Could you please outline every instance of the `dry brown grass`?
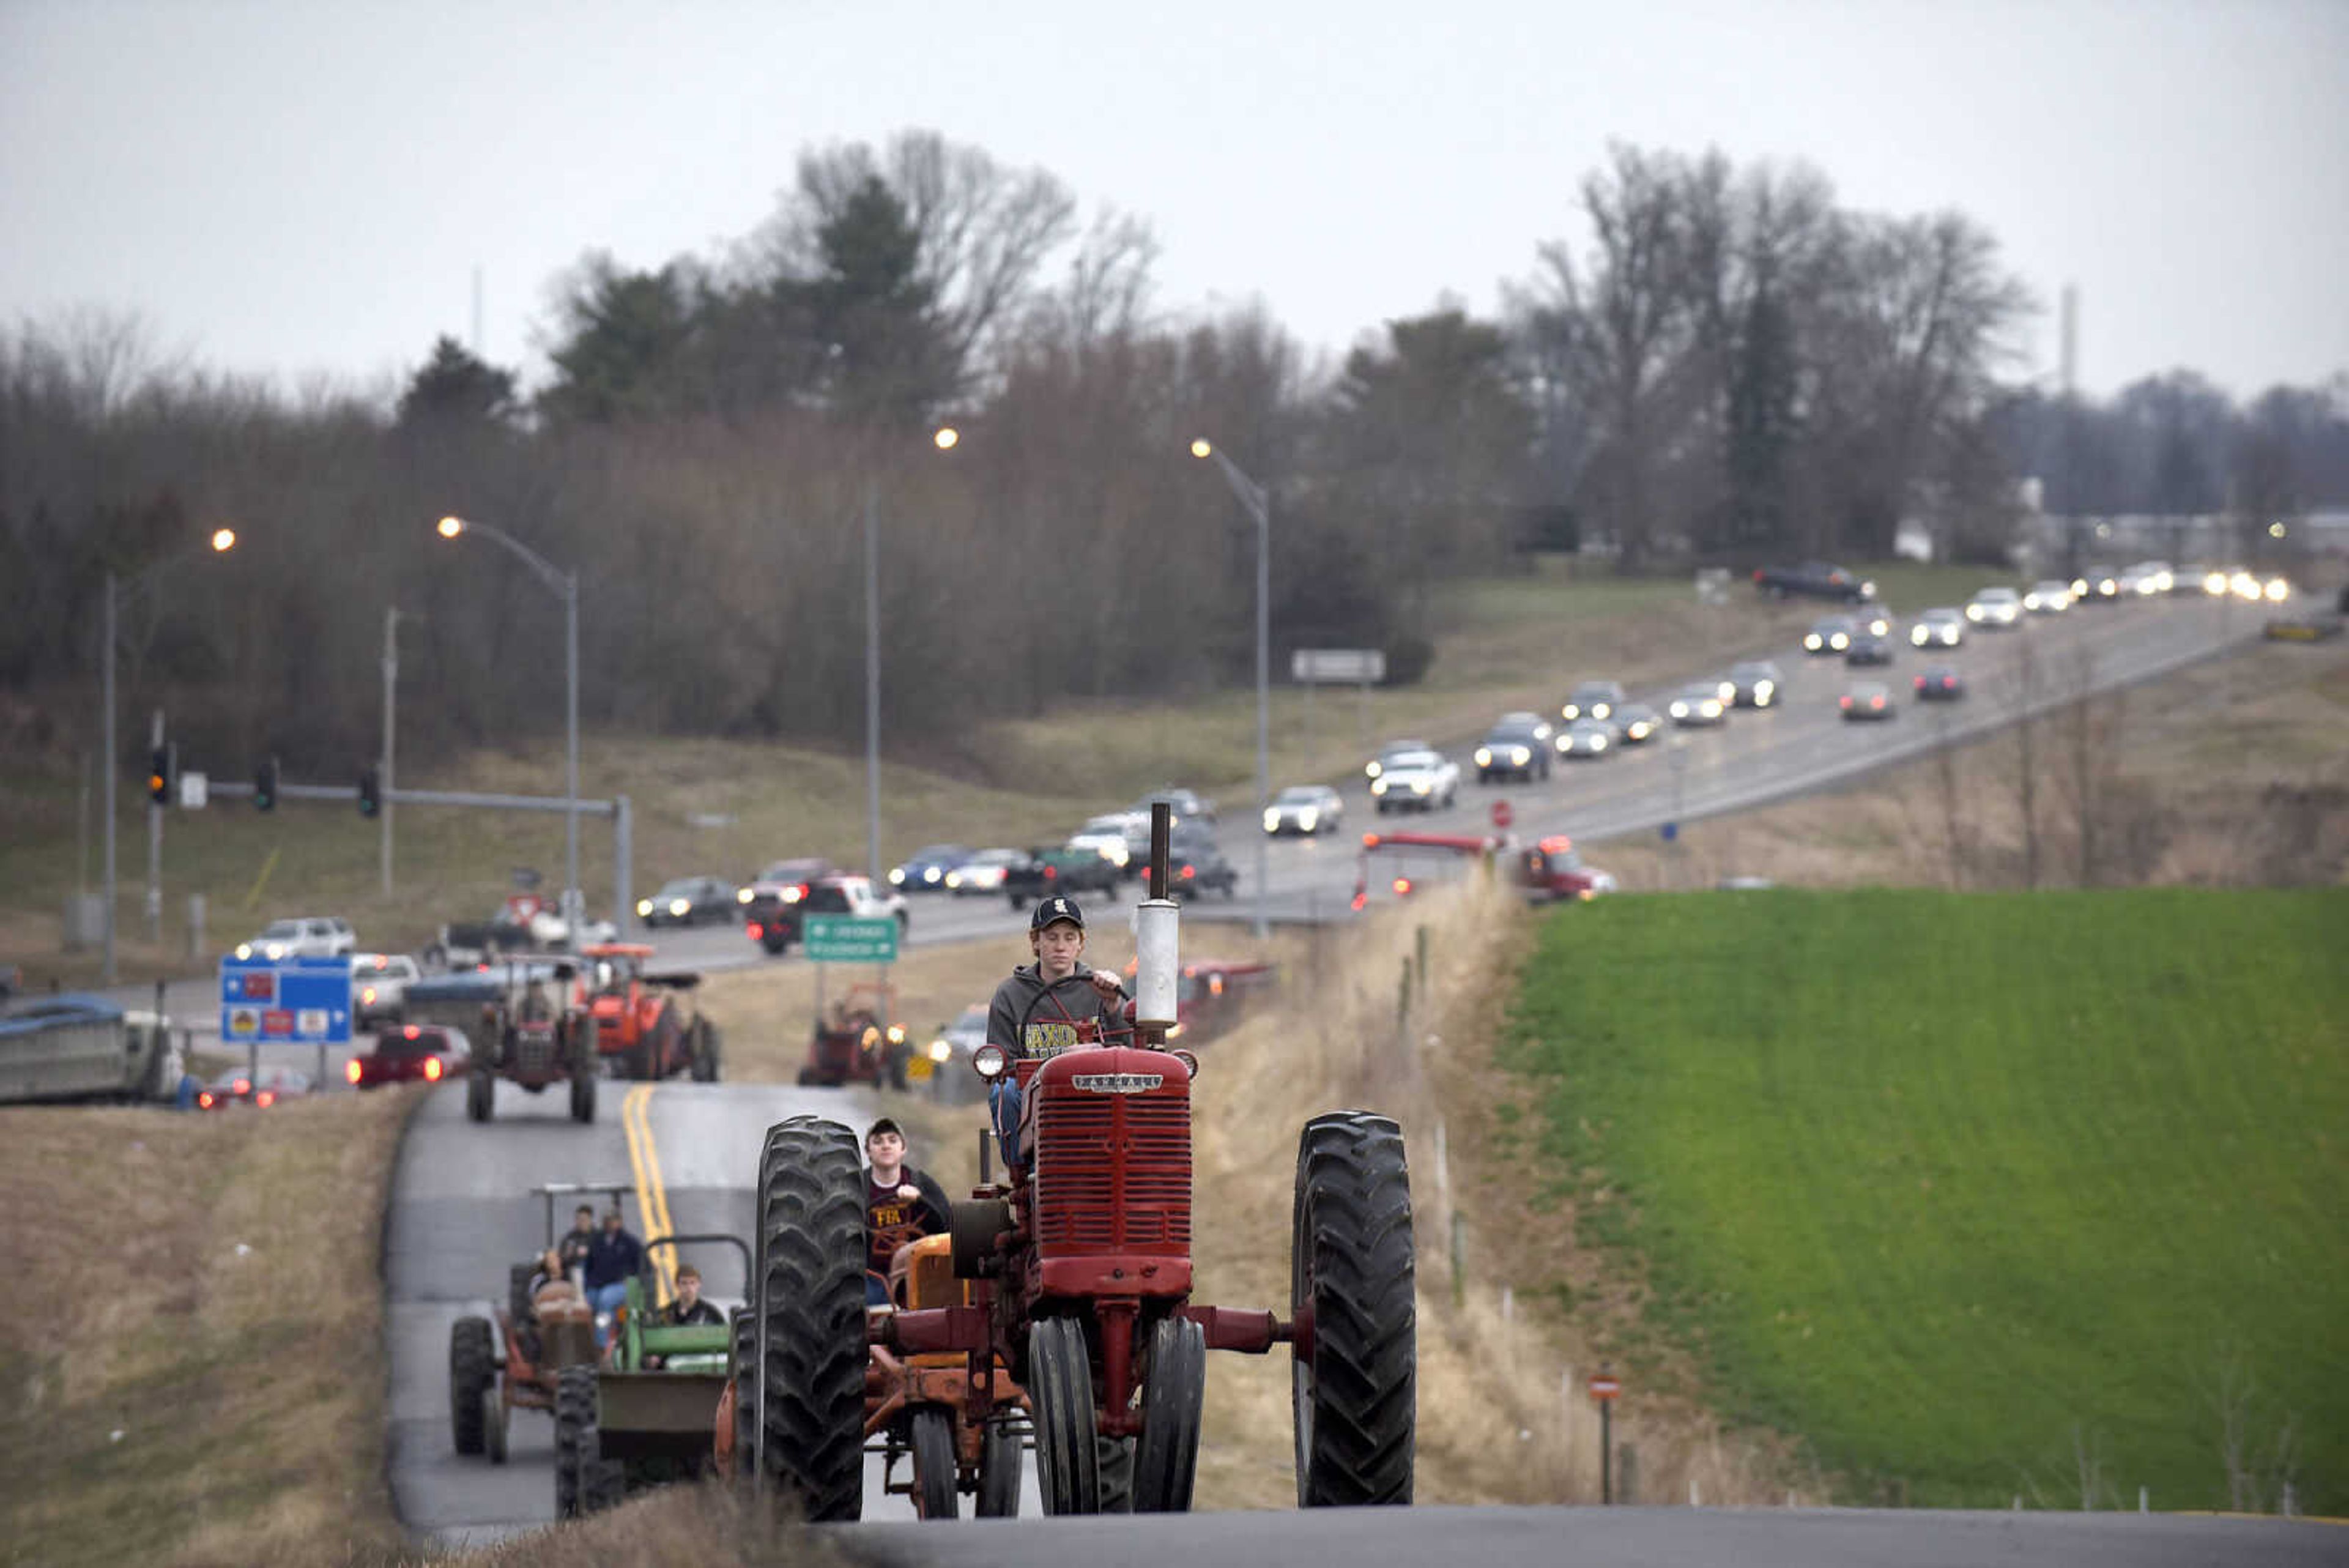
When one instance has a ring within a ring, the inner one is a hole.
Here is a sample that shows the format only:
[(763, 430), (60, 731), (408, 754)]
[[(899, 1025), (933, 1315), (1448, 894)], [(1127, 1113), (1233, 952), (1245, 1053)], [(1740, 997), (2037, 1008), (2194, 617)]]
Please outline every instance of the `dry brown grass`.
[[(1220, 1042), (1199, 1079), (1195, 1241), (1201, 1300), (1286, 1308), (1295, 1138), (1310, 1115), (1344, 1106), (1381, 1110), (1402, 1125), (1411, 1154), (1419, 1242), (1419, 1408), (1417, 1501), (1432, 1503), (1591, 1501), (1599, 1495), (1598, 1418), (1580, 1385), (1594, 1369), (1588, 1314), (1636, 1311), (1636, 1294), (1591, 1293), (1569, 1316), (1523, 1290), (1572, 1274), (1578, 1266), (1569, 1215), (1540, 1208), (1512, 1158), (1493, 1137), (1494, 1107), (1516, 1100), (1516, 1089), (1490, 1062), (1512, 971), (1529, 940), (1526, 914), (1508, 893), (1474, 879), (1370, 919), (1347, 937), (1330, 939), (1275, 1009)], [(1728, 1435), (1691, 1394), (1634, 1397), (1618, 1412), (1617, 1440), (1639, 1446), (1644, 1496), (1682, 1496), (1692, 1478), (1708, 1501), (1776, 1501), (1804, 1484), (1778, 1438)], [(1215, 1358), (1198, 1493), (1202, 1508), (1294, 1506), (1288, 1360), (1278, 1354), (1262, 1359)], [(1455, 1210), (1464, 1223), (1466, 1268), (1455, 1302), (1448, 1241)], [(1399, 1016), (1403, 971), (1416, 965), (1423, 928), (1429, 957), (1407, 1016)]]
[(0, 1232), (0, 1271), (16, 1308), (0, 1318), (0, 1383), (10, 1415), (0, 1429), (0, 1533), (11, 1561), (36, 1563), (305, 1563), (397, 1550), (399, 1539), (384, 1481), (385, 1417), (379, 1252), (386, 1188), (409, 1096), (328, 1096), (253, 1114), (199, 1116), (128, 1109), (0, 1110), (0, 1185), (16, 1210)]
[(739, 1487), (708, 1481), (698, 1485), (665, 1488), (582, 1521), (529, 1534), (494, 1547), (414, 1560), (464, 1564), (468, 1568), (578, 1568), (585, 1563), (650, 1568), (824, 1568), (854, 1561), (831, 1542), (812, 1533), (789, 1515), (761, 1504)]
[[(2100, 884), (2268, 885), (2339, 881), (2349, 868), (2349, 645), (2269, 645), (2203, 665), (2040, 719), (2033, 725), (2041, 887), (2080, 884), (2080, 774), (2074, 747), (2086, 723), (2094, 751), (2088, 795), (2098, 835), (2089, 880)], [(1708, 887), (1725, 876), (1758, 876), (1797, 887), (1905, 885), (2012, 888), (2026, 885), (2020, 734), (2012, 728), (1951, 750), (1888, 770), (1842, 791), (1687, 826), (1676, 852), (1646, 836), (1590, 846), (1590, 855), (1632, 889)], [(1901, 722), (1932, 719), (1912, 711)]]

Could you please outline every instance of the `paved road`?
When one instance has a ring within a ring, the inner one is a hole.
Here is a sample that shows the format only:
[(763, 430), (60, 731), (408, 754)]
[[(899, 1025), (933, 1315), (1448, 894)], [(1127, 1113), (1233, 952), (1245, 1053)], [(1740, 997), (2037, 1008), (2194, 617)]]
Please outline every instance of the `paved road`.
[[(874, 1111), (853, 1091), (757, 1085), (633, 1084), (605, 1082), (593, 1126), (571, 1123), (562, 1092), (535, 1096), (501, 1083), (493, 1123), (481, 1127), (465, 1119), (461, 1085), (437, 1090), (409, 1125), (394, 1175), (384, 1249), (390, 1411), (389, 1470), (396, 1511), (411, 1531), (437, 1542), (478, 1543), (554, 1520), (552, 1417), (539, 1412), (516, 1412), (506, 1466), (456, 1456), (451, 1446), (447, 1376), (450, 1324), (466, 1314), (492, 1314), (512, 1265), (544, 1246), (544, 1199), (530, 1197), (530, 1187), (545, 1182), (616, 1182), (630, 1189), (625, 1204), (637, 1235), (721, 1231), (751, 1240), (755, 1171), (766, 1127), (791, 1114), (820, 1114), (860, 1127)], [(714, 1301), (729, 1306), (746, 1297), (739, 1254), (723, 1246), (688, 1249)], [(882, 1493), (879, 1462), (868, 1467), (866, 1518), (912, 1520), (910, 1502)], [(568, 1226), (571, 1199), (557, 1205), (556, 1226)], [(1024, 1494), (1031, 1508), (1038, 1493), (1031, 1475)]]
[(858, 1526), (833, 1534), (854, 1557), (880, 1568), (938, 1564), (959, 1568), (1098, 1568), (1110, 1564), (1204, 1563), (1225, 1568), (1297, 1568), (1299, 1564), (1344, 1563), (1349, 1568), (1418, 1568), (1435, 1562), (1485, 1568), (2311, 1568), (2349, 1561), (2349, 1527), (2299, 1521), (2157, 1516), (1904, 1511), (1488, 1507), (1208, 1514), (1191, 1516)]

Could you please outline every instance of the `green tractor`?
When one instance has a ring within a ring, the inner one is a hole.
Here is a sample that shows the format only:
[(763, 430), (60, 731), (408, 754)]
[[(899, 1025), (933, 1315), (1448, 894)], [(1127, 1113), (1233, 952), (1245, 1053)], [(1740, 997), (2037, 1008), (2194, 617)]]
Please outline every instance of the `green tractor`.
[[(668, 1326), (658, 1324), (650, 1269), (627, 1282), (626, 1304), (614, 1329), (612, 1348), (601, 1366), (571, 1366), (560, 1370), (555, 1398), (555, 1497), (558, 1517), (570, 1519), (614, 1506), (634, 1491), (699, 1476), (712, 1469), (720, 1399), (729, 1384), (735, 1330), (728, 1324)], [(750, 1252), (744, 1240), (723, 1232), (663, 1236), (647, 1241), (646, 1251), (693, 1244), (730, 1245), (741, 1256), (743, 1280), (750, 1280)]]

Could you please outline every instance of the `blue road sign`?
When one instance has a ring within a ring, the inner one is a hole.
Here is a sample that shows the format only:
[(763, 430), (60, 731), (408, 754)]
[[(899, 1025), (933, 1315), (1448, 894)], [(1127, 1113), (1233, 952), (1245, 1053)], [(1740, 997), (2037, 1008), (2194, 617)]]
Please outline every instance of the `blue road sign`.
[(348, 956), (268, 958), (257, 952), (245, 959), (225, 954), (220, 961), (221, 1036), (223, 1042), (347, 1044), (351, 1037), (351, 965)]

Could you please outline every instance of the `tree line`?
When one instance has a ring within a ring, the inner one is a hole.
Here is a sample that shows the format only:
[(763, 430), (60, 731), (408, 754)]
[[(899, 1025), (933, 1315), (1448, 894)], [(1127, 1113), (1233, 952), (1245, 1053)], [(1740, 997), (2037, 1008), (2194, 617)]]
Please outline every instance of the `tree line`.
[[(628, 730), (853, 742), (861, 733), (864, 529), (877, 537), (886, 724), (895, 747), (951, 752), (975, 722), (1082, 698), (1156, 697), (1246, 680), (1253, 662), (1255, 525), (1187, 444), (1206, 436), (1264, 483), (1272, 504), (1272, 621), (1277, 646), (1381, 646), (1396, 680), (1415, 680), (1430, 655), (1432, 591), (1449, 577), (1504, 570), (1526, 547), (1585, 548), (1630, 571), (1807, 552), (1881, 556), (1903, 518), (1921, 518), (1953, 554), (1993, 555), (2012, 538), (2018, 472), (2042, 472), (2046, 400), (2002, 383), (2032, 303), (1986, 232), (1959, 213), (1895, 216), (1847, 211), (1818, 172), (1620, 147), (1576, 192), (1585, 244), (1545, 244), (1493, 320), (1452, 305), (1385, 322), (1335, 362), (1313, 356), (1261, 307), (1191, 314), (1158, 306), (1148, 223), (1081, 204), (1058, 178), (923, 132), (806, 151), (771, 218), (718, 253), (636, 268), (592, 252), (558, 282), (544, 332), (551, 374), (536, 390), (444, 337), (394, 400), (272, 387), (156, 358), (136, 324), (91, 315), (24, 326), (0, 344), (0, 686), (22, 694), (0, 728), (64, 750), (83, 746), (100, 580), (174, 562), (125, 600), (121, 649), (127, 703), (167, 707), (175, 731), (224, 772), (264, 753), (329, 776), (374, 753), (384, 607), (402, 608), (403, 755), (560, 728), (563, 605), (491, 541), (436, 535), (443, 514), (491, 521), (580, 579), (585, 718)], [(2199, 472), (2236, 473), (2276, 398), (2301, 421), (2268, 464), (2307, 496), (2339, 480), (2340, 400), (2279, 389), (2244, 414), (2187, 398)], [(2072, 452), (2144, 423), (2131, 393), (2120, 408), (2063, 404)], [(2143, 467), (2119, 437), (2072, 472), (2082, 486)], [(241, 534), (230, 557), (174, 559), (221, 523)]]

